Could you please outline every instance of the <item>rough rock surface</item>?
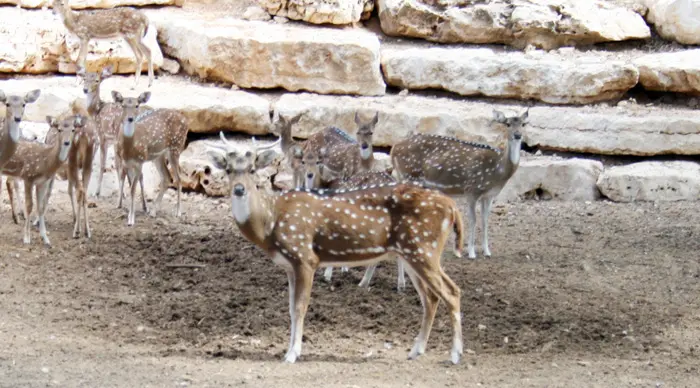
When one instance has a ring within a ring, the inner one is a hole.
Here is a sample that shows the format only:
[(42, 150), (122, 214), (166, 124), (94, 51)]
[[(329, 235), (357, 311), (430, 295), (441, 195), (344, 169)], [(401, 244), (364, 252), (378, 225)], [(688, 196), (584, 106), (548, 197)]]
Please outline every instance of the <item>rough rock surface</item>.
[[(0, 72), (19, 73), (32, 73), (36, 74), (53, 72), (74, 73), (76, 68), (74, 62), (77, 58), (79, 49), (79, 40), (68, 32), (60, 20), (49, 11), (32, 11), (10, 7), (0, 7), (0, 43)], [(86, 63), (88, 70), (98, 69), (109, 64), (113, 66), (116, 73), (133, 73), (136, 68), (134, 55), (127, 43), (121, 38), (99, 40), (91, 40), (89, 47)], [(156, 39), (156, 27), (151, 23), (144, 42), (152, 51), (154, 67), (156, 70), (162, 65), (163, 57)], [(147, 70), (145, 61), (142, 70)]]
[(184, 12), (159, 10), (147, 13), (158, 27), (160, 41), (166, 53), (178, 59), (188, 73), (208, 79), (230, 82), (245, 88), (282, 88), (292, 91), (305, 90), (329, 94), (347, 94), (380, 95), (385, 93), (385, 85), (380, 71), (379, 54), (379, 40), (374, 34), (361, 30), (340, 30), (328, 28), (307, 28), (302, 26), (238, 20), (227, 18), (208, 20)]
[(611, 167), (605, 170), (598, 180), (598, 186), (602, 194), (606, 197), (616, 202), (652, 201), (700, 200), (700, 163), (685, 161), (677, 161), (665, 162), (651, 161), (631, 164), (624, 166)]
[(432, 41), (446, 43), (502, 43), (521, 48), (531, 45), (546, 49), (572, 45), (584, 45), (609, 41), (621, 41), (629, 39), (646, 39), (650, 37), (650, 30), (641, 16), (630, 9), (610, 2), (599, 0), (545, 0), (533, 1), (529, 0), (461, 1), (440, 0), (436, 1), (420, 0), (378, 0), (377, 6), (382, 30), (388, 35), (422, 38)]
[(696, 94), (700, 93), (700, 68), (698, 65), (700, 62), (700, 49), (673, 52), (651, 54), (640, 57), (634, 60), (634, 64), (639, 70), (640, 75), (639, 80), (643, 87), (648, 90), (688, 93)]
[(579, 158), (567, 159), (547, 156), (539, 157), (522, 157), (519, 168), (500, 193), (497, 200), (500, 202), (513, 201), (520, 199), (549, 199), (569, 201), (582, 201), (599, 199), (600, 195), (597, 185), (597, 181), (604, 168), (602, 162)]
[(700, 3), (696, 0), (646, 0), (646, 6), (648, 7), (647, 20), (649, 23), (654, 24), (656, 30), (663, 38), (676, 41), (685, 44), (700, 44)]
[[(72, 9), (99, 8), (111, 8), (121, 6), (143, 6), (160, 5), (181, 6), (185, 0), (70, 0), (70, 5)], [(52, 0), (0, 0), (0, 4), (18, 5), (23, 8), (34, 8), (51, 7)]]
[(534, 50), (527, 53), (489, 48), (407, 48), (402, 46), (382, 49), (382, 68), (388, 85), (411, 89), (439, 88), (467, 96), (478, 95), (523, 99), (535, 99), (554, 104), (584, 104), (608, 100), (617, 99), (638, 83), (639, 73), (634, 66), (623, 61), (606, 59), (604, 55), (576, 53), (571, 47), (556, 53)]
[[(700, 112), (689, 109), (664, 109), (621, 104), (617, 107), (531, 107), (529, 113), (529, 122), (524, 131), (525, 144), (553, 150), (620, 155), (700, 154)], [(285, 94), (276, 102), (274, 107), (280, 115), (289, 118), (301, 114), (302, 118), (292, 129), (294, 135), (303, 138), (327, 126), (334, 125), (353, 133), (357, 130), (353, 118), (357, 111), (366, 116), (379, 111), (379, 120), (374, 133), (374, 143), (378, 146), (390, 146), (415, 132), (439, 134), (480, 141), (496, 142), (503, 136), (488, 127), (495, 109), (508, 113), (522, 112), (523, 106), (460, 101), (447, 98), (432, 98), (409, 95), (405, 96), (366, 97), (326, 96), (305, 93), (300, 94)]]
[[(165, 76), (159, 78), (149, 90), (152, 94), (148, 104), (151, 108), (172, 108), (183, 112), (189, 119), (190, 131), (215, 133), (219, 130), (232, 130), (254, 134), (268, 134), (270, 119), (269, 115), (270, 105), (268, 100), (247, 92), (190, 83), (176, 77)], [(84, 98), (84, 94), (73, 77), (23, 77), (0, 82), (0, 89), (9, 94), (19, 94), (38, 88), (43, 91), (36, 103), (27, 105), (25, 112), (25, 121), (44, 122), (46, 115), (57, 115), (65, 111), (75, 98)], [(133, 77), (114, 76), (102, 82), (101, 96), (104, 101), (112, 101), (111, 90), (117, 90), (126, 96), (135, 96), (146, 89), (146, 83), (142, 82), (136, 91), (131, 91)]]
[(286, 17), (293, 20), (299, 20), (315, 24), (335, 24), (340, 25), (354, 23), (368, 18), (374, 8), (374, 0), (325, 0), (321, 1), (315, 0), (259, 0), (260, 5), (272, 15)]

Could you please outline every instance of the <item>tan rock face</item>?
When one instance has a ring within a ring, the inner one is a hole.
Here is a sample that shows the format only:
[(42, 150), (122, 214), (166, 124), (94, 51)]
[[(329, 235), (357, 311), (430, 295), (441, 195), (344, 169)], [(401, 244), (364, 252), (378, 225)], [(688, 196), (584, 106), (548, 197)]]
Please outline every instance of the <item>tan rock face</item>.
[[(58, 17), (48, 11), (31, 11), (3, 6), (0, 10), (0, 39), (3, 43), (0, 47), (0, 72), (41, 74), (51, 72), (74, 73), (79, 47), (79, 40), (68, 32)], [(109, 64), (113, 66), (116, 73), (133, 73), (136, 68), (134, 55), (127, 43), (122, 38), (91, 40), (89, 47), (86, 65), (89, 71)], [(163, 64), (162, 54), (156, 40), (156, 29), (151, 23), (144, 42), (152, 51), (155, 70)], [(147, 71), (146, 62), (142, 70)]]
[(205, 20), (193, 15), (181, 12), (159, 10), (147, 13), (158, 27), (160, 41), (166, 53), (178, 59), (188, 73), (208, 79), (230, 82), (245, 88), (283, 88), (291, 91), (306, 90), (329, 94), (347, 94), (380, 95), (385, 93), (385, 85), (380, 71), (379, 54), (379, 41), (374, 34), (361, 30), (345, 30), (310, 28), (294, 25), (225, 19)]
[(699, 163), (682, 161), (662, 162), (654, 161), (650, 162), (642, 162), (624, 166), (617, 166), (606, 169), (597, 182), (601, 192), (605, 197), (618, 202), (700, 200), (700, 167)]
[(603, 170), (603, 163), (596, 161), (578, 158), (567, 159), (548, 156), (522, 158), (519, 168), (503, 189), (497, 198), (497, 202), (514, 201), (521, 199), (529, 199), (533, 198), (569, 201), (582, 201), (599, 199), (600, 195), (597, 185), (597, 181)]
[[(98, 8), (111, 8), (119, 6), (137, 6), (160, 5), (181, 6), (184, 0), (70, 0), (70, 4), (73, 9)], [(34, 8), (51, 7), (52, 0), (0, 0), (0, 4), (18, 5), (23, 8)]]
[(531, 45), (546, 49), (572, 45), (580, 45), (611, 41), (620, 41), (630, 39), (645, 39), (650, 37), (650, 31), (642, 17), (630, 9), (610, 2), (599, 0), (540, 0), (536, 1), (522, 0), (496, 0), (487, 2), (440, 0), (435, 1), (421, 0), (379, 0), (377, 4), (382, 30), (389, 35), (422, 38), (432, 41), (446, 43), (502, 43), (521, 48)]
[(638, 58), (634, 61), (634, 65), (639, 69), (640, 75), (639, 81), (645, 89), (649, 90), (673, 92), (690, 93), (695, 94), (700, 93), (700, 67), (697, 66), (700, 62), (700, 49), (674, 52), (651, 54)]
[[(188, 117), (191, 132), (200, 132), (215, 133), (221, 130), (232, 130), (254, 134), (263, 134), (268, 133), (270, 104), (267, 100), (250, 93), (190, 83), (178, 78), (165, 76), (158, 79), (149, 90), (153, 93), (147, 104), (153, 108), (169, 108), (179, 110)], [(0, 88), (7, 93), (17, 93), (40, 88), (42, 93), (36, 103), (28, 105), (25, 111), (25, 121), (44, 122), (46, 115), (57, 115), (68, 109), (70, 103), (76, 98), (85, 98), (81, 86), (77, 85), (74, 77), (63, 77), (41, 78), (34, 77), (0, 81)], [(135, 96), (146, 90), (146, 82), (139, 86), (139, 90), (130, 90), (134, 78), (115, 76), (104, 80), (101, 87), (101, 98), (106, 101), (112, 101), (111, 90), (117, 90), (126, 96)]]
[(554, 104), (585, 104), (619, 98), (637, 83), (639, 74), (634, 66), (622, 61), (610, 60), (601, 55), (576, 53), (571, 48), (549, 53), (539, 50), (524, 53), (487, 48), (415, 48), (396, 47), (382, 49), (382, 68), (388, 85), (411, 89), (439, 88), (467, 96), (478, 95), (523, 99), (535, 99)]
[[(582, 107), (530, 107), (528, 123), (524, 131), (525, 144), (553, 150), (620, 155), (647, 155), (670, 154), (692, 155), (700, 154), (700, 112), (688, 109), (684, 110), (660, 109), (634, 106), (611, 108), (586, 106)], [(379, 111), (379, 120), (374, 132), (374, 144), (378, 146), (390, 146), (415, 132), (446, 135), (471, 140), (497, 142), (503, 136), (489, 127), (493, 109), (514, 113), (520, 113), (525, 107), (510, 105), (460, 101), (447, 98), (431, 98), (414, 96), (356, 97), (303, 94), (288, 94), (281, 97), (274, 105), (280, 116), (290, 118), (301, 113), (302, 118), (292, 129), (294, 136), (305, 138), (327, 126), (334, 125), (354, 134), (357, 129), (353, 119), (356, 111), (365, 117)]]
[(649, 23), (654, 24), (657, 31), (663, 38), (676, 41), (685, 44), (700, 44), (700, 3), (696, 0), (646, 0), (646, 6), (648, 7), (647, 20)]
[(325, 0), (321, 1), (313, 0), (259, 0), (260, 5), (268, 12), (272, 15), (286, 17), (293, 20), (301, 20), (309, 23), (318, 24), (348, 24), (369, 18), (374, 6), (374, 0)]

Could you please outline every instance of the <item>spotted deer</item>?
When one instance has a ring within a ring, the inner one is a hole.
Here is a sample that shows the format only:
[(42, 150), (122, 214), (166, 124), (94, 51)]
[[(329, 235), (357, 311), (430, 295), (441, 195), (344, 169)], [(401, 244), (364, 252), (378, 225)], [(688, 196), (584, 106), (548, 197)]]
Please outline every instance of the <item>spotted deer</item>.
[[(0, 134), (0, 174), (2, 171), (3, 167), (15, 153), (21, 138), (21, 131), (20, 124), (23, 118), (24, 112), (27, 104), (34, 103), (39, 98), (41, 91), (38, 89), (28, 92), (24, 96), (12, 95), (7, 95), (0, 89), (0, 102), (5, 106), (5, 115), (0, 118), (0, 127), (2, 131)], [(10, 202), (12, 209), (12, 217), (15, 224), (18, 223), (17, 215), (14, 209), (13, 187), (18, 190), (18, 181), (9, 177), (6, 181)], [(0, 190), (2, 189), (1, 174), (0, 176)]]
[(468, 254), (469, 258), (476, 258), (475, 245), (476, 221), (476, 204), (480, 203), (483, 231), (483, 251), (486, 258), (491, 256), (488, 239), (488, 218), (493, 200), (513, 175), (519, 166), (522, 137), (522, 129), (527, 124), (528, 110), (520, 115), (507, 117), (501, 112), (494, 109), (492, 125), (504, 125), (507, 129), (507, 143), (505, 147), (496, 147), (486, 144), (464, 141), (449, 137), (419, 134), (408, 138), (394, 145), (391, 151), (391, 158), (395, 174), (398, 178), (418, 181), (429, 187), (439, 190), (449, 195), (466, 196), (467, 206), (467, 216), (469, 225)]
[(142, 169), (144, 162), (153, 161), (157, 168), (161, 179), (159, 192), (152, 209), (152, 215), (155, 216), (170, 181), (170, 174), (166, 161), (170, 164), (172, 171), (172, 177), (177, 187), (177, 201), (175, 215), (180, 218), (181, 212), (180, 205), (182, 188), (179, 159), (184, 148), (188, 131), (188, 125), (187, 118), (180, 112), (170, 109), (164, 109), (150, 110), (139, 114), (139, 107), (150, 99), (151, 92), (145, 92), (136, 97), (124, 97), (117, 91), (112, 91), (113, 100), (121, 105), (124, 111), (123, 116), (123, 126), (119, 136), (117, 149), (120, 155), (123, 165), (120, 181), (120, 191), (122, 193), (125, 177), (128, 173), (131, 182), (130, 189), (131, 195), (127, 225), (131, 226), (135, 223), (134, 200), (136, 189), (136, 182), (142, 179)]
[[(72, 114), (77, 117), (81, 117), (85, 119), (75, 121), (75, 132), (69, 152), (67, 164), (58, 171), (56, 175), (69, 182), (68, 192), (72, 208), (74, 226), (73, 237), (79, 238), (82, 230), (87, 239), (91, 237), (88, 213), (87, 192), (88, 186), (92, 172), (94, 156), (97, 150), (97, 146), (99, 141), (95, 122), (90, 117), (85, 107), (80, 104), (79, 100), (75, 100), (71, 105)], [(60, 140), (61, 134), (60, 121), (54, 120), (50, 123), (50, 127), (45, 139), (45, 144), (53, 144)], [(44, 207), (46, 207), (53, 187), (54, 178), (49, 181), (50, 186), (45, 199)], [(74, 190), (77, 190), (77, 209), (76, 206), (76, 196)]]
[[(77, 75), (83, 80), (83, 91), (87, 98), (87, 111), (95, 125), (99, 139), (100, 155), (100, 163), (98, 173), (98, 177), (97, 188), (95, 196), (99, 197), (101, 193), (101, 189), (105, 170), (108, 151), (109, 147), (116, 144), (122, 125), (122, 119), (124, 112), (123, 108), (115, 102), (106, 102), (101, 99), (100, 94), (100, 87), (102, 82), (113, 75), (113, 67), (110, 65), (97, 72), (87, 71), (82, 68), (78, 68)], [(122, 165), (120, 156), (115, 149), (114, 156), (115, 171), (118, 177), (122, 177)], [(143, 210), (147, 211), (145, 196), (143, 188), (143, 180), (141, 177), (139, 184), (141, 191)], [(124, 193), (120, 191), (117, 208), (121, 208)], [(151, 109), (141, 105), (139, 114)]]
[(69, 0), (53, 0), (53, 13), (58, 14), (67, 30), (80, 39), (80, 47), (78, 57), (76, 61), (78, 68), (86, 69), (86, 63), (89, 41), (93, 39), (108, 39), (122, 37), (130, 47), (134, 54), (136, 59), (135, 81), (132, 89), (138, 85), (143, 66), (144, 58), (148, 62), (148, 87), (152, 86), (154, 75), (152, 55), (151, 49), (143, 42), (150, 22), (147, 17), (142, 11), (129, 7), (120, 7), (108, 9), (81, 11), (74, 11), (70, 9)]
[(44, 216), (46, 208), (46, 198), (51, 188), (51, 180), (62, 165), (67, 161), (75, 131), (75, 126), (81, 126), (86, 117), (76, 115), (58, 121), (51, 116), (47, 116), (47, 120), (51, 126), (55, 126), (59, 132), (58, 139), (54, 144), (49, 145), (38, 142), (20, 141), (16, 152), (5, 165), (2, 172), (6, 175), (23, 180), (24, 186), (25, 223), (23, 240), (26, 245), (30, 243), (30, 215), (33, 207), (32, 196), (33, 189), (36, 188), (36, 200), (40, 234), (44, 243), (50, 247), (50, 241), (47, 235)]
[(290, 342), (284, 361), (294, 363), (301, 354), (304, 319), (309, 303), (314, 274), (317, 267), (336, 266), (362, 266), (391, 258), (387, 253), (393, 253), (405, 262), (406, 268), (423, 304), (423, 318), (419, 334), (408, 357), (412, 359), (424, 353), (439, 302), (443, 300), (448, 307), (453, 329), (451, 361), (458, 364), (462, 353), (460, 289), (441, 269), (440, 258), (451, 228), (457, 233), (455, 253), (459, 254), (462, 241), (462, 223), (460, 211), (452, 199), (436, 191), (427, 190), (415, 184), (394, 184), (336, 192), (312, 191), (295, 189), (277, 196), (259, 190), (253, 179), (254, 170), (268, 166), (277, 156), (274, 150), (266, 149), (239, 150), (231, 142), (211, 145), (210, 156), (214, 166), (226, 171), (231, 192), (231, 209), (236, 224), (243, 235), (266, 253), (273, 262), (283, 267), (287, 273), (289, 289), (291, 328)]

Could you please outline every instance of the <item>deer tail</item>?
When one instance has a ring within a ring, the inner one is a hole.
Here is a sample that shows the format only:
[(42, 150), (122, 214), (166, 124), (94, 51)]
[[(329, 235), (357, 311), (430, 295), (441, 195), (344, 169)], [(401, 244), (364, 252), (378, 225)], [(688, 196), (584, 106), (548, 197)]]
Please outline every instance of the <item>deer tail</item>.
[(452, 202), (453, 224), (453, 230), (455, 233), (455, 243), (454, 252), (457, 257), (462, 257), (462, 248), (464, 244), (463, 221), (462, 214), (460, 210), (454, 201)]

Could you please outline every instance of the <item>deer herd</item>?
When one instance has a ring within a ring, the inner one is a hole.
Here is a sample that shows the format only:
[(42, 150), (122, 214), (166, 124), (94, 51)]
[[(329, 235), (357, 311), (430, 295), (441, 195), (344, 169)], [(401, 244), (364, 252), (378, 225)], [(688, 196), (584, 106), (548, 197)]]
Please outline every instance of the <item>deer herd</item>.
[[(321, 128), (303, 142), (293, 139), (292, 129), (304, 116), (286, 117), (273, 112), (271, 130), (279, 139), (270, 145), (259, 145), (254, 137), (252, 148), (230, 141), (220, 132), (221, 142), (207, 142), (209, 158), (215, 167), (225, 171), (229, 184), (232, 216), (241, 233), (287, 272), (291, 331), (285, 361), (292, 363), (301, 355), (304, 318), (308, 308), (314, 274), (319, 267), (325, 268), (324, 277), (330, 281), (334, 267), (368, 266), (359, 286), (368, 287), (378, 262), (392, 259), (398, 264), (398, 290), (404, 289), (406, 272), (419, 295), (424, 310), (420, 330), (408, 357), (412, 359), (424, 353), (439, 302), (446, 302), (453, 329), (451, 362), (458, 363), (463, 352), (459, 288), (441, 268), (441, 256), (451, 233), (455, 232), (454, 253), (460, 258), (463, 244), (463, 224), (461, 212), (452, 197), (465, 196), (468, 227), (467, 254), (475, 259), (476, 205), (481, 207), (483, 256), (491, 256), (488, 240), (488, 218), (493, 200), (519, 166), (522, 131), (527, 122), (528, 112), (509, 117), (495, 110), (490, 125), (504, 134), (506, 145), (496, 146), (438, 135), (414, 134), (392, 146), (390, 156), (392, 171), (375, 171), (373, 133), (381, 118), (377, 112), (370, 117), (355, 113), (356, 135), (336, 127)], [(44, 142), (22, 138), (20, 125), (26, 106), (39, 100), (40, 90), (9, 96), (0, 91), (0, 100), (5, 106), (5, 117), (0, 123), (0, 174), (6, 175), (13, 220), (17, 223), (14, 201), (18, 181), (24, 182), (24, 243), (30, 243), (32, 194), (36, 196), (36, 220), (44, 244), (50, 244), (44, 219), (56, 174), (69, 182), (68, 190), (73, 211), (74, 237), (92, 237), (88, 215), (87, 190), (98, 149), (100, 154), (96, 196), (100, 195), (108, 148), (114, 145), (115, 169), (119, 180), (118, 207), (122, 207), (124, 181), (130, 180), (127, 225), (134, 225), (136, 188), (140, 186), (144, 213), (148, 211), (144, 195), (142, 168), (145, 162), (154, 162), (161, 178), (160, 188), (151, 212), (154, 216), (171, 181), (177, 186), (176, 216), (181, 216), (179, 158), (185, 146), (188, 130), (188, 119), (179, 111), (146, 107), (152, 93), (146, 91), (137, 96), (124, 96), (118, 91), (111, 91), (112, 103), (100, 100), (100, 84), (114, 72), (110, 66), (97, 71), (85, 71), (86, 46), (90, 39), (123, 36), (137, 56), (136, 84), (145, 56), (149, 66), (149, 88), (154, 78), (149, 50), (142, 41), (149, 20), (139, 11), (129, 8), (87, 12), (72, 12), (64, 0), (53, 0), (53, 9), (60, 14), (66, 28), (81, 39), (77, 76), (82, 81), (86, 104), (78, 99), (60, 117), (46, 117), (50, 128)], [(293, 189), (278, 194), (256, 186), (254, 172), (280, 159), (293, 173)], [(110, 21), (119, 19), (119, 29)]]

